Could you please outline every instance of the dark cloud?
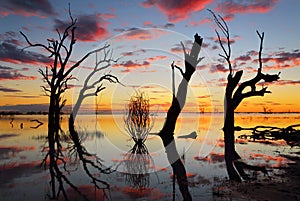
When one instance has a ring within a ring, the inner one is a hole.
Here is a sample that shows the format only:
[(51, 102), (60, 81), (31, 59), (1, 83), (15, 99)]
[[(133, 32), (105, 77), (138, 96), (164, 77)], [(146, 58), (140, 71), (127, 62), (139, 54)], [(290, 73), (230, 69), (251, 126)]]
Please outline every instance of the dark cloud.
[[(184, 53), (183, 52), (183, 51), (181, 43), (176, 43), (172, 49), (171, 47), (171, 52), (177, 53), (180, 52)], [(190, 51), (190, 50), (189, 46), (190, 48), (193, 44), (193, 41), (191, 40), (187, 40), (183, 41), (184, 46), (186, 50), (186, 51)], [(205, 42), (204, 47), (206, 44)]]
[(10, 14), (20, 15), (25, 16), (36, 16), (41, 17), (52, 16), (56, 14), (49, 0), (28, 0), (30, 1), (24, 0), (1, 0), (0, 3), (0, 15), (2, 15), (6, 16)]
[(175, 24), (171, 23), (167, 23), (162, 27), (167, 28), (171, 28), (175, 27)]
[(0, 34), (0, 39), (1, 41), (6, 43), (11, 44), (18, 46), (21, 46), (22, 44), (22, 42), (20, 40), (20, 34), (17, 33), (13, 31), (10, 31), (6, 32), (2, 34)]
[[(75, 36), (77, 40), (88, 42), (92, 42), (105, 39), (105, 38), (109, 36), (109, 31), (107, 28), (108, 22), (106, 21), (102, 18), (102, 14), (92, 14), (90, 15), (81, 15), (77, 17), (76, 31)], [(70, 21), (63, 21), (55, 18), (54, 23), (55, 23), (54, 28), (60, 30), (60, 31), (64, 31), (66, 27), (70, 25)]]
[(124, 52), (120, 54), (123, 56), (134, 56), (135, 55), (136, 56), (142, 54), (143, 54), (147, 51), (144, 49), (139, 49), (135, 51)]
[(225, 72), (223, 73), (228, 72), (228, 69), (222, 64), (215, 64), (217, 65), (212, 65), (211, 69), (210, 70), (211, 73), (220, 72)]
[[(219, 41), (218, 37), (206, 37), (207, 39), (212, 41), (218, 44), (219, 46)], [(240, 38), (240, 36), (235, 36), (232, 38), (230, 38), (230, 43), (233, 44), (237, 41), (235, 40), (239, 40)], [(224, 37), (220, 37), (221, 42), (225, 44), (227, 43), (227, 39)]]
[(48, 57), (38, 53), (24, 50), (23, 51), (20, 49), (15, 45), (4, 42), (0, 44), (0, 61), (9, 62), (17, 64), (23, 63), (28, 64), (33, 64), (38, 65), (45, 64), (49, 64), (51, 63), (51, 59), (48, 58)]
[[(38, 77), (34, 76), (27, 76), (20, 73), (18, 69), (15, 69), (10, 67), (4, 66), (0, 66), (0, 80), (34, 80)], [(7, 90), (6, 92), (8, 92)], [(12, 90), (11, 92), (13, 92)]]
[(22, 92), (22, 90), (10, 88), (4, 87), (0, 85), (0, 92)]
[(117, 40), (152, 40), (150, 39), (158, 38), (162, 35), (166, 33), (166, 32), (160, 29), (146, 29), (133, 27), (122, 31), (123, 33), (122, 35), (118, 36)]
[(141, 63), (135, 62), (131, 60), (129, 60), (120, 64), (116, 64), (112, 66), (114, 67), (118, 67), (133, 68), (148, 67), (150, 66), (150, 62), (146, 61), (145, 61)]
[[(300, 52), (294, 50), (289, 52), (287, 51), (274, 52), (271, 54), (272, 56), (262, 58), (262, 62), (264, 63), (264, 68), (268, 70), (274, 69), (278, 69), (291, 68), (295, 67), (299, 65), (300, 65)], [(253, 62), (256, 63), (258, 62), (258, 59), (254, 59)]]
[(127, 30), (123, 28), (116, 28), (114, 29), (113, 30), (113, 31), (118, 32), (123, 32)]
[[(14, 111), (24, 113), (30, 111), (37, 112), (41, 111), (43, 112), (47, 112), (49, 108), (49, 104), (19, 104), (17, 105), (6, 105), (0, 106), (0, 111)], [(71, 106), (69, 105), (67, 105), (62, 109), (66, 112), (71, 110)]]
[(167, 29), (175, 27), (175, 24), (171, 23), (167, 23), (163, 25), (154, 25), (151, 21), (147, 21), (143, 23), (144, 27), (153, 28), (163, 28)]
[(234, 60), (241, 61), (247, 61), (251, 60), (251, 57), (248, 55), (242, 55), (238, 57)]

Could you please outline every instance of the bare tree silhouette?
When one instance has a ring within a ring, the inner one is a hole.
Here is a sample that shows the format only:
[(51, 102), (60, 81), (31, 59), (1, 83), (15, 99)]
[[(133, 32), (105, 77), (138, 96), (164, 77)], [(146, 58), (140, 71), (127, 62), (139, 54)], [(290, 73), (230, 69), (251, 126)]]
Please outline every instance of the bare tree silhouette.
[[(98, 73), (106, 69), (111, 66), (112, 63), (115, 63), (119, 60), (113, 58), (113, 51), (109, 49), (107, 49), (111, 46), (109, 44), (105, 44), (104, 46), (98, 49), (97, 48), (96, 56), (95, 67), (94, 65), (93, 69), (86, 78), (84, 82), (83, 86), (80, 91), (76, 102), (73, 107), (71, 113), (73, 117), (74, 122), (75, 120), (78, 112), (82, 103), (86, 98), (94, 96), (97, 96), (99, 92), (100, 92), (106, 88), (103, 84), (102, 82), (106, 80), (110, 82), (111, 83), (117, 83), (121, 84), (116, 76), (110, 74), (110, 73), (103, 75), (99, 78), (95, 80), (91, 79), (99, 76)], [(98, 53), (102, 53), (103, 57), (99, 60), (98, 59)], [(95, 91), (90, 91), (93, 90)]]
[(181, 82), (178, 87), (178, 91), (175, 97), (175, 91), (174, 76), (172, 76), (173, 85), (173, 94), (172, 103), (167, 113), (167, 116), (164, 125), (162, 129), (158, 134), (161, 138), (163, 142), (164, 146), (166, 150), (168, 160), (172, 167), (173, 171), (178, 183), (180, 191), (185, 201), (192, 200), (192, 198), (188, 189), (188, 185), (185, 167), (184, 166), (177, 151), (176, 145), (174, 139), (174, 132), (177, 119), (181, 111), (185, 104), (186, 99), (188, 82), (190, 81), (191, 77), (195, 71), (195, 69), (198, 64), (203, 58), (203, 57), (198, 58), (202, 44), (203, 39), (197, 34), (194, 37), (194, 42), (190, 53), (187, 53), (182, 42), (181, 44), (184, 52), (185, 62), (185, 73), (181, 68), (177, 66), (173, 62), (171, 66), (174, 73), (174, 68), (179, 69), (183, 78), (182, 78)]
[[(209, 10), (212, 14), (215, 22), (225, 37), (227, 43), (223, 42), (217, 30), (216, 29), (216, 33), (218, 37), (219, 43), (224, 53), (225, 54), (218, 54), (227, 61), (229, 72), (227, 79), (227, 82), (225, 94), (224, 107), (224, 125), (223, 129), (224, 133), (225, 149), (225, 159), (227, 171), (230, 179), (237, 181), (242, 181), (242, 179), (248, 179), (247, 175), (244, 171), (244, 169), (247, 169), (266, 172), (265, 168), (263, 167), (252, 166), (240, 161), (241, 158), (235, 149), (235, 138), (234, 134), (235, 130), (234, 123), (234, 111), (243, 100), (250, 97), (257, 96), (263, 96), (267, 93), (271, 93), (272, 92), (267, 90), (267, 87), (263, 87), (259, 90), (256, 89), (256, 85), (262, 80), (265, 82), (269, 82), (278, 81), (280, 73), (271, 75), (262, 73), (262, 53), (264, 36), (264, 32), (262, 33), (257, 32), (260, 40), (260, 44), (258, 56), (258, 60), (259, 64), (256, 76), (250, 80), (239, 83), (243, 74), (243, 70), (238, 71), (234, 74), (232, 67), (231, 60), (231, 45), (230, 38), (229, 29), (225, 21), (221, 16), (217, 16), (210, 10)], [(249, 92), (244, 90), (249, 87), (252, 89)]]
[[(72, 76), (72, 72), (82, 64), (87, 58), (96, 53), (102, 51), (106, 53), (103, 62), (109, 62), (114, 61), (106, 50), (108, 45), (94, 50), (87, 53), (78, 60), (76, 61), (71, 60), (76, 40), (75, 36), (77, 19), (73, 18), (69, 7), (69, 13), (70, 23), (61, 33), (57, 28), (58, 39), (47, 39), (47, 44), (39, 43), (32, 43), (26, 35), (22, 32), (20, 32), (25, 39), (28, 45), (27, 48), (32, 47), (42, 48), (44, 50), (49, 53), (49, 58), (53, 59), (51, 66), (46, 66), (44, 70), (40, 68), (38, 71), (41, 75), (46, 85), (42, 87), (45, 93), (49, 98), (48, 127), (48, 134), (47, 138), (48, 142), (48, 151), (43, 161), (44, 166), (47, 167), (47, 160), (49, 157), (49, 170), (51, 177), (51, 188), (52, 194), (49, 198), (53, 199), (57, 199), (62, 192), (66, 200), (68, 200), (67, 195), (64, 189), (64, 182), (66, 183), (76, 191), (80, 193), (76, 187), (69, 180), (66, 176), (60, 169), (58, 164), (62, 163), (65, 172), (66, 170), (66, 163), (62, 149), (62, 145), (60, 140), (62, 131), (60, 127), (61, 115), (62, 108), (65, 106), (67, 100), (63, 98), (63, 94), (69, 89), (69, 82), (76, 78)], [(104, 88), (101, 85), (97, 87), (95, 86), (105, 79), (111, 81), (115, 81), (115, 77), (111, 75), (105, 75), (93, 83), (91, 87), (96, 87), (96, 94)], [(98, 63), (96, 66), (92, 74), (98, 72), (98, 69), (102, 69), (106, 67), (98, 68)], [(88, 156), (82, 147), (82, 154)], [(89, 95), (83, 94), (82, 100)], [(72, 139), (77, 143), (74, 136)]]

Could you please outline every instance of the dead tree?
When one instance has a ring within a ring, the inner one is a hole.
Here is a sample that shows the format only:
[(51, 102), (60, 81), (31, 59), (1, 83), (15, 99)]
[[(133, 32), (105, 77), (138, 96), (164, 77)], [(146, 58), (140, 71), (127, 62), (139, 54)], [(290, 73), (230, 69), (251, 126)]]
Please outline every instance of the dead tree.
[(177, 151), (176, 146), (174, 139), (174, 132), (177, 119), (181, 111), (184, 106), (186, 99), (187, 90), (188, 82), (190, 81), (191, 77), (195, 71), (195, 69), (198, 64), (203, 58), (198, 58), (203, 40), (197, 33), (194, 37), (194, 42), (190, 53), (187, 53), (182, 42), (181, 44), (184, 52), (185, 62), (185, 73), (181, 68), (177, 66), (172, 63), (172, 69), (177, 68), (180, 70), (182, 77), (181, 83), (179, 84), (178, 89), (176, 96), (175, 97), (175, 92), (174, 75), (173, 78), (173, 94), (172, 103), (167, 113), (167, 116), (164, 125), (162, 129), (158, 134), (161, 138), (163, 142), (164, 146), (166, 150), (168, 160), (172, 167), (173, 171), (178, 183), (180, 191), (185, 201), (192, 200), (192, 198), (189, 192), (188, 187), (186, 172), (185, 168)]
[[(224, 108), (224, 125), (223, 129), (224, 133), (225, 149), (225, 159), (227, 171), (230, 179), (237, 181), (242, 181), (242, 179), (248, 179), (247, 175), (245, 174), (244, 169), (258, 170), (263, 171), (265, 174), (266, 172), (265, 168), (248, 165), (240, 160), (241, 158), (235, 149), (235, 138), (234, 133), (235, 129), (234, 124), (234, 114), (235, 110), (244, 99), (255, 96), (263, 96), (267, 93), (271, 93), (272, 92), (267, 90), (267, 87), (263, 87), (259, 90), (255, 87), (260, 81), (269, 82), (277, 81), (279, 78), (279, 74), (273, 74), (271, 75), (262, 73), (262, 53), (264, 36), (264, 32), (260, 33), (257, 31), (260, 41), (260, 45), (258, 55), (258, 67), (256, 76), (250, 80), (239, 83), (243, 74), (243, 70), (240, 70), (235, 73), (234, 74), (231, 62), (231, 45), (230, 38), (229, 29), (224, 19), (220, 16), (216, 16), (213, 12), (209, 10), (212, 14), (217, 25), (225, 37), (227, 42), (223, 42), (220, 36), (218, 31), (216, 31), (219, 43), (224, 54), (218, 54), (224, 59), (225, 59), (228, 65), (229, 71), (225, 93)], [(251, 90), (246, 91), (245, 89), (249, 87)]]
[[(94, 78), (100, 75), (97, 74), (111, 66), (112, 63), (116, 63), (119, 59), (114, 59), (113, 56), (112, 50), (108, 50), (109, 46), (110, 45), (106, 44), (96, 52), (96, 60), (95, 65), (92, 70), (86, 78), (84, 82), (83, 86), (80, 91), (76, 102), (73, 107), (71, 113), (73, 117), (74, 122), (75, 120), (78, 112), (82, 103), (85, 99), (89, 97), (98, 96), (98, 93), (105, 89), (107, 87), (103, 86), (102, 82), (106, 80), (110, 82), (111, 83), (120, 83), (117, 77), (108, 73), (108, 74), (103, 75), (99, 78)], [(102, 53), (103, 57), (99, 60), (98, 59), (98, 53)]]
[[(46, 66), (44, 70), (40, 68), (38, 71), (41, 75), (46, 85), (42, 87), (46, 95), (49, 96), (48, 128), (48, 152), (43, 161), (45, 163), (49, 156), (49, 169), (51, 177), (51, 186), (52, 194), (51, 198), (56, 199), (62, 190), (61, 187), (62, 183), (61, 179), (66, 177), (57, 177), (62, 174), (58, 169), (57, 163), (60, 161), (65, 164), (62, 151), (62, 146), (59, 139), (60, 137), (60, 128), (61, 110), (65, 105), (67, 100), (62, 97), (65, 91), (69, 89), (69, 82), (75, 78), (72, 76), (72, 72), (77, 68), (91, 55), (103, 50), (106, 46), (102, 48), (96, 49), (87, 53), (78, 60), (74, 62), (71, 58), (76, 40), (75, 36), (77, 19), (73, 19), (69, 8), (70, 23), (61, 33), (57, 28), (58, 39), (47, 39), (48, 44), (38, 43), (32, 43), (24, 33), (20, 32), (25, 39), (29, 47), (37, 47), (42, 49), (49, 53), (49, 58), (53, 59), (51, 66)], [(58, 179), (59, 186), (57, 192), (55, 177)]]
[(136, 92), (136, 94), (131, 97), (128, 104), (126, 108), (126, 114), (124, 118), (125, 128), (129, 135), (131, 136), (135, 143), (143, 144), (146, 140), (148, 135), (152, 128), (154, 122), (150, 115), (150, 105), (149, 100), (143, 92)]

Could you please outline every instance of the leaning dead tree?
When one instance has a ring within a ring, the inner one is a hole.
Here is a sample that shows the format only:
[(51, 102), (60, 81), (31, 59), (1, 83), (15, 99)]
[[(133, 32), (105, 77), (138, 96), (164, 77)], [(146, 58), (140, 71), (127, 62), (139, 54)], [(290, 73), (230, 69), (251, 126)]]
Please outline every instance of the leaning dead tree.
[(181, 44), (184, 52), (185, 62), (185, 72), (179, 67), (172, 63), (171, 67), (172, 67), (173, 72), (175, 67), (181, 71), (182, 79), (178, 87), (177, 93), (175, 96), (175, 92), (174, 75), (172, 80), (173, 82), (172, 86), (173, 90), (173, 94), (172, 103), (167, 113), (167, 116), (164, 125), (162, 129), (158, 134), (161, 138), (163, 142), (164, 146), (166, 150), (168, 160), (172, 167), (173, 171), (178, 183), (180, 191), (185, 201), (192, 200), (192, 198), (188, 189), (188, 183), (185, 168), (177, 151), (177, 150), (174, 138), (174, 133), (176, 122), (181, 111), (185, 104), (187, 92), (188, 82), (190, 81), (191, 77), (195, 71), (195, 69), (198, 64), (203, 58), (203, 57), (198, 58), (203, 40), (197, 33), (194, 37), (194, 42), (190, 53), (187, 52), (182, 42)]
[[(72, 72), (76, 69), (88, 58), (92, 55), (109, 47), (107, 45), (89, 52), (76, 61), (71, 58), (74, 50), (74, 46), (76, 42), (76, 27), (77, 19), (73, 18), (69, 8), (69, 13), (70, 23), (63, 31), (57, 30), (58, 39), (47, 39), (47, 44), (39, 43), (34, 43), (22, 32), (20, 32), (25, 39), (29, 47), (36, 47), (45, 50), (49, 55), (52, 60), (52, 64), (44, 69), (39, 69), (38, 71), (41, 75), (46, 85), (42, 87), (46, 95), (49, 96), (48, 125), (48, 134), (47, 138), (48, 142), (48, 151), (43, 161), (45, 167), (48, 166), (51, 177), (51, 183), (50, 181), (52, 195), (49, 197), (52, 199), (57, 199), (61, 192), (67, 201), (68, 199), (63, 187), (64, 182), (77, 191), (78, 190), (68, 179), (59, 168), (58, 164), (62, 163), (65, 169), (66, 163), (64, 157), (62, 145), (60, 141), (60, 135), (61, 127), (60, 129), (61, 112), (66, 103), (67, 100), (63, 98), (64, 93), (69, 89), (69, 82), (76, 78), (72, 76)], [(112, 79), (114, 78), (104, 76), (104, 79)], [(49, 160), (49, 165), (45, 162)], [(100, 85), (99, 91), (101, 89)]]
[[(267, 93), (271, 93), (271, 91), (267, 90), (267, 87), (263, 87), (258, 90), (256, 85), (261, 81), (268, 82), (278, 81), (280, 73), (271, 75), (262, 73), (262, 69), (263, 65), (262, 60), (262, 53), (264, 36), (264, 32), (260, 33), (257, 31), (260, 41), (258, 56), (258, 67), (257, 72), (255, 77), (247, 81), (240, 83), (241, 78), (243, 74), (243, 70), (240, 70), (235, 73), (232, 67), (231, 60), (231, 43), (230, 38), (229, 29), (224, 19), (220, 16), (216, 16), (213, 12), (209, 10), (212, 14), (215, 22), (225, 37), (226, 38), (226, 42), (223, 41), (218, 31), (216, 31), (219, 43), (224, 54), (219, 54), (222, 58), (226, 60), (229, 69), (229, 73), (227, 78), (227, 82), (225, 94), (224, 107), (224, 125), (223, 129), (224, 133), (225, 149), (225, 159), (227, 171), (230, 179), (237, 181), (242, 181), (242, 179), (248, 179), (247, 175), (244, 171), (244, 169), (247, 169), (266, 172), (265, 168), (261, 167), (252, 166), (245, 163), (241, 161), (241, 158), (235, 149), (235, 138), (234, 134), (235, 129), (234, 122), (234, 114), (235, 110), (244, 99), (255, 96), (263, 96)], [(246, 90), (246, 88), (250, 88), (252, 90)]]

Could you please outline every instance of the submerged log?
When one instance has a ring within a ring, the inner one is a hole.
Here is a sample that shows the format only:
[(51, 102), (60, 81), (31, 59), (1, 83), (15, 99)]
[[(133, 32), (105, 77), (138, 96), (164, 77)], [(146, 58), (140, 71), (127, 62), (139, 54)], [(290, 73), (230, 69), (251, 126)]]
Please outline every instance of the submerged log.
[(243, 128), (238, 126), (234, 128), (237, 131), (249, 130), (252, 131), (251, 134), (244, 134), (237, 137), (245, 139), (249, 138), (253, 140), (253, 141), (258, 140), (264, 139), (267, 140), (279, 140), (283, 139), (284, 140), (289, 144), (295, 144), (290, 142), (296, 142), (300, 141), (300, 129), (295, 129), (300, 126), (300, 124), (295, 124), (283, 128), (270, 126), (257, 126), (250, 128)]

